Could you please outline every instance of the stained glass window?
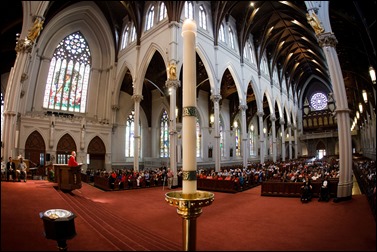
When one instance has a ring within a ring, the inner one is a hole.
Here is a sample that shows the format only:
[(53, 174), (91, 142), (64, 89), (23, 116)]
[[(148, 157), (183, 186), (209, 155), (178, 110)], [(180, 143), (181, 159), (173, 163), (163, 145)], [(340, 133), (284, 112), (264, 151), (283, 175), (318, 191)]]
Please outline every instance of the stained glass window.
[(322, 110), (326, 108), (327, 104), (327, 96), (323, 93), (318, 92), (318, 93), (313, 94), (310, 100), (310, 104), (313, 109), (316, 110)]
[(85, 113), (86, 107), (87, 93), (91, 63), (91, 54), (86, 41), (80, 32), (76, 32), (69, 35), (59, 43), (52, 57), (48, 74), (47, 79), (43, 104), (43, 108), (52, 109), (75, 112)]
[(161, 116), (160, 123), (160, 157), (169, 157), (169, 121), (168, 114), (166, 110), (164, 110)]
[(249, 155), (254, 156), (252, 155), (256, 155), (256, 150), (255, 137), (256, 137), (254, 133), (254, 126), (255, 125), (251, 124), (249, 132), (249, 139), (250, 151)]
[(236, 120), (234, 124), (235, 130), (235, 140), (236, 156), (241, 156), (241, 130), (239, 126), (238, 128), (239, 122), (237, 121)]

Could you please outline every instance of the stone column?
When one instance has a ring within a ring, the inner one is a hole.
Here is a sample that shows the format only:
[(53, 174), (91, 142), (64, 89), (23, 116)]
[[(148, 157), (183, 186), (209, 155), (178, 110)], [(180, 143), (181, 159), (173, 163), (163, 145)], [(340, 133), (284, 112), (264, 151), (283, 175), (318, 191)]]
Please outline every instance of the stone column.
[(284, 125), (285, 123), (283, 119), (281, 117), (280, 121), (282, 136), (282, 159), (281, 159), (284, 163), (286, 155), (285, 144), (285, 130)]
[(247, 105), (240, 105), (239, 107), (241, 111), (241, 118), (242, 122), (241, 129), (242, 130), (241, 134), (242, 140), (242, 144), (241, 148), (242, 148), (243, 167), (246, 168), (247, 168), (248, 160), (248, 156), (247, 139), (248, 141), (247, 133), (246, 128), (247, 130), (246, 119), (246, 115)]
[(263, 164), (264, 162), (265, 157), (264, 144), (264, 136), (263, 127), (264, 129), (263, 121), (263, 117), (264, 113), (262, 112), (257, 112), (257, 115), (259, 119), (259, 127), (260, 147), (259, 145), (260, 151), (260, 163)]
[(139, 170), (139, 159), (140, 141), (140, 134), (139, 130), (140, 124), (139, 126), (140, 116), (140, 103), (143, 98), (143, 96), (141, 95), (135, 94), (132, 97), (133, 102), (134, 100), (134, 110), (135, 114), (134, 121), (134, 165), (134, 171), (138, 172)]
[(221, 168), (221, 164), (220, 163), (221, 159), (220, 140), (219, 124), (220, 120), (220, 115), (219, 102), (222, 98), (221, 95), (211, 95), (211, 97), (210, 97), (214, 104), (214, 123), (215, 137), (214, 135), (215, 141), (214, 148), (214, 152), (213, 154), (215, 158), (215, 171), (219, 172)]
[(350, 199), (352, 196), (352, 188), (353, 184), (352, 173), (352, 145), (351, 138), (349, 110), (343, 76), (339, 62), (337, 53), (335, 48), (337, 41), (334, 34), (330, 32), (324, 33), (317, 34), (317, 39), (319, 44), (323, 49), (329, 68), (330, 77), (332, 82), (334, 98), (336, 103), (336, 111), (335, 109), (338, 127), (339, 151), (339, 165), (340, 173), (337, 194), (336, 202), (342, 199)]
[(291, 125), (289, 122), (288, 125), (287, 124), (289, 139), (288, 139), (289, 141), (289, 159), (292, 160), (292, 138)]
[(275, 124), (276, 118), (273, 114), (270, 118), (272, 125), (272, 153), (273, 151), (272, 156), (273, 162), (274, 162), (278, 161), (276, 159), (277, 154), (276, 137), (276, 128)]
[(295, 159), (298, 159), (298, 136), (297, 127), (295, 126), (293, 126), (294, 134), (294, 151), (295, 149), (294, 155)]
[(17, 123), (17, 115), (19, 111), (20, 98), (21, 94), (21, 85), (22, 79), (24, 75), (24, 70), (28, 62), (31, 51), (33, 44), (29, 39), (25, 38), (26, 39), (18, 39), (15, 49), (17, 54), (14, 66), (11, 70), (8, 79), (4, 100), (4, 109), (3, 116), (4, 118), (3, 127), (2, 144), (3, 142), (2, 151), (2, 156), (6, 158), (11, 156), (15, 158), (17, 149), (15, 145), (16, 141), (16, 129), (18, 128)]
[(178, 175), (177, 166), (177, 146), (178, 138), (177, 140), (176, 118), (176, 92), (177, 88), (181, 85), (179, 80), (170, 80), (170, 79), (166, 81), (166, 86), (169, 90), (170, 96), (170, 117), (169, 115), (170, 121), (169, 127), (170, 143), (169, 147), (170, 149), (170, 169), (173, 171), (174, 175), (173, 186), (178, 185), (178, 178), (177, 173)]

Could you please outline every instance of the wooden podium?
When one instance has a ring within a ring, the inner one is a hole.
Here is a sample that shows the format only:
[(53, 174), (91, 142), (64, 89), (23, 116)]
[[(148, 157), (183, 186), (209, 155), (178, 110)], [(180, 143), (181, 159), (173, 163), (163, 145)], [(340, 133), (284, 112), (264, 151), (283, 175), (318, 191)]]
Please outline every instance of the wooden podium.
[(54, 168), (55, 172), (56, 180), (58, 184), (58, 188), (63, 191), (71, 191), (75, 189), (78, 189), (82, 187), (81, 178), (81, 164), (75, 167), (71, 167), (65, 164), (54, 164)]

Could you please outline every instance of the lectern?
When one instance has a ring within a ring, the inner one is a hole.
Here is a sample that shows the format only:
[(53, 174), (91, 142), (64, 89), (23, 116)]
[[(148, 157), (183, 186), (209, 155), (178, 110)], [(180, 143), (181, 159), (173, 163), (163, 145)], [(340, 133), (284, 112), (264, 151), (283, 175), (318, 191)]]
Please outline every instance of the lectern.
[(58, 184), (58, 188), (63, 191), (71, 191), (75, 189), (78, 189), (82, 187), (81, 178), (81, 164), (75, 167), (71, 167), (65, 164), (54, 164), (54, 168), (55, 172), (56, 180)]

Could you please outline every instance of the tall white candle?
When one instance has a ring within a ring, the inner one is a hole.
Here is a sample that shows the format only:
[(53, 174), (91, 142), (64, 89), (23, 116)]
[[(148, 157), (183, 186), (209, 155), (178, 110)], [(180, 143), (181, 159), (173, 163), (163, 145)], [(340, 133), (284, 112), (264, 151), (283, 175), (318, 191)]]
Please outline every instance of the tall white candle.
[(184, 176), (189, 177), (182, 180), (182, 194), (188, 196), (196, 193), (197, 189), (196, 172), (196, 119), (196, 52), (195, 50), (196, 46), (196, 34), (197, 28), (196, 23), (192, 20), (186, 19), (183, 24), (182, 30), (183, 44), (183, 104), (182, 133), (183, 155), (182, 163), (183, 165), (182, 169)]

